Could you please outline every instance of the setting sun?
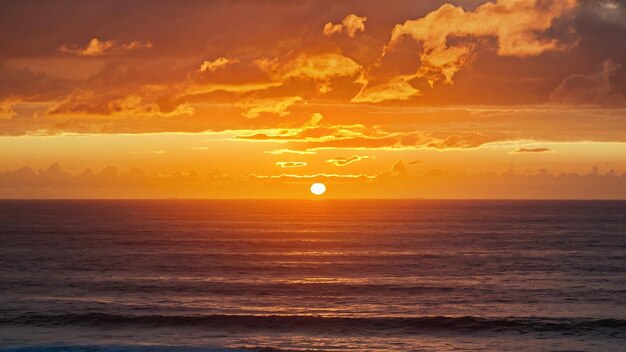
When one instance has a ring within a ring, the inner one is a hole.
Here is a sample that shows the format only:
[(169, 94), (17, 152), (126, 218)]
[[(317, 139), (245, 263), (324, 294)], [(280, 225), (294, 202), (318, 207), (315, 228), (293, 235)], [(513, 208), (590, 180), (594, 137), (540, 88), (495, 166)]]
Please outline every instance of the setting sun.
[(311, 185), (310, 190), (314, 195), (323, 195), (326, 191), (326, 186), (322, 183), (315, 183)]

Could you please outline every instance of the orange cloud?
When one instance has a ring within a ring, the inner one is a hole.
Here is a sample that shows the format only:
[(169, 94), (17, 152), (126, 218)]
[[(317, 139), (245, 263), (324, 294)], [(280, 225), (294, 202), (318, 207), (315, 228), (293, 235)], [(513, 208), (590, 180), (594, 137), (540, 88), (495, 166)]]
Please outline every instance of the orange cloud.
[(563, 49), (555, 39), (546, 39), (541, 35), (551, 27), (555, 19), (573, 10), (576, 5), (576, 0), (558, 0), (546, 2), (539, 2), (535, 0), (499, 0), (494, 3), (488, 2), (471, 11), (467, 12), (460, 7), (447, 4), (419, 19), (407, 21), (394, 27), (389, 43), (385, 49), (385, 54), (399, 45), (403, 37), (409, 36), (422, 45), (420, 56), (421, 65), (416, 76), (426, 78), (431, 85), (437, 81), (442, 80), (446, 83), (452, 83), (452, 79), (459, 70), (470, 62), (475, 54), (474, 43), (469, 42), (470, 39), (480, 37), (495, 37), (497, 41), (497, 55), (524, 57), (538, 55), (546, 51)]
[(196, 69), (187, 73), (186, 80), (178, 83), (176, 87), (179, 91), (180, 97), (184, 97), (188, 95), (206, 95), (217, 92), (222, 93), (232, 93), (237, 95), (241, 95), (249, 92), (266, 90), (270, 88), (282, 86), (283, 82), (278, 80), (274, 80), (256, 64), (248, 60), (242, 60), (238, 58), (219, 57), (213, 60), (206, 60)]
[(14, 111), (13, 107), (18, 101), (19, 100), (11, 99), (5, 99), (7, 100), (0, 101), (0, 120), (6, 120), (11, 119), (16, 116), (18, 114)]
[(286, 149), (279, 149), (277, 150), (269, 151), (265, 151), (264, 153), (276, 155), (288, 154), (307, 155), (315, 155), (316, 153), (317, 152), (309, 151), (305, 151)]
[(230, 64), (238, 62), (238, 59), (231, 59), (223, 57), (220, 57), (216, 59), (211, 61), (207, 61), (205, 60), (201, 65), (199, 69), (199, 72), (207, 72), (205, 71), (213, 72)]
[(345, 166), (354, 162), (366, 159), (371, 158), (370, 156), (361, 156), (353, 155), (347, 158), (345, 157), (337, 157), (333, 159), (326, 160), (326, 162), (330, 163), (336, 166)]
[(353, 60), (343, 55), (331, 53), (316, 55), (300, 55), (296, 58), (287, 62), (282, 62), (278, 60), (257, 60), (257, 65), (263, 70), (269, 73), (277, 81), (282, 82), (291, 79), (308, 79), (318, 82), (318, 90), (322, 93), (328, 93), (331, 89), (330, 80), (339, 77), (348, 77), (359, 73), (362, 67)]
[(258, 130), (254, 134), (242, 133), (236, 135), (235, 139), (263, 141), (278, 141), (287, 142), (288, 149), (302, 151), (313, 151), (323, 149), (409, 149), (460, 149), (477, 148), (487, 143), (507, 139), (507, 136), (501, 133), (493, 133), (488, 135), (478, 132), (460, 132), (452, 134), (440, 133), (430, 133), (415, 131), (391, 132), (384, 130), (380, 126), (368, 127), (359, 124), (349, 125), (338, 125), (320, 124), (312, 125), (306, 124), (299, 128), (289, 128)]
[(290, 97), (255, 99), (248, 99), (238, 103), (238, 106), (244, 110), (243, 116), (250, 118), (257, 118), (263, 113), (274, 114), (280, 116), (285, 116), (290, 114), (289, 108), (293, 105), (303, 100), (303, 98), (298, 96), (292, 96)]
[(331, 22), (329, 22), (324, 26), (323, 31), (324, 35), (330, 36), (332, 35), (341, 33), (343, 30), (343, 25), (341, 24), (334, 24)]
[(448, 149), (453, 148), (458, 149), (475, 148), (487, 143), (495, 141), (494, 137), (485, 135), (485, 134), (478, 132), (469, 132), (462, 134), (447, 136), (437, 141), (432, 142), (427, 145), (429, 147), (439, 149)]
[(298, 174), (291, 174), (269, 175), (260, 175), (252, 174), (248, 176), (252, 179), (264, 179), (283, 180), (287, 181), (301, 179), (309, 180), (310, 179), (317, 179), (336, 180), (345, 179), (364, 180), (377, 178), (374, 176), (363, 174), (337, 174), (319, 173), (317, 174), (310, 174), (306, 175)]
[(404, 101), (409, 99), (412, 97), (421, 95), (420, 90), (413, 87), (407, 82), (413, 77), (409, 76), (397, 76), (384, 83), (371, 86), (369, 82), (363, 78), (364, 85), (360, 91), (351, 99), (351, 102), (356, 103), (377, 103), (392, 100), (399, 100)]
[(126, 116), (150, 116), (171, 117), (185, 115), (193, 115), (195, 109), (188, 104), (183, 104), (177, 105), (172, 111), (163, 111), (157, 103), (151, 102), (145, 102), (141, 96), (137, 95), (131, 95), (108, 103), (108, 108), (112, 115), (118, 115), (122, 114)]
[(77, 90), (73, 92), (65, 98), (52, 104), (46, 112), (46, 115), (52, 117), (92, 117), (97, 116), (108, 119), (117, 119), (129, 117), (171, 117), (185, 115), (193, 115), (194, 111), (193, 107), (186, 103), (173, 106), (173, 108), (168, 110), (163, 109), (155, 100), (154, 94), (166, 88), (155, 86), (146, 86), (137, 93), (124, 96), (110, 96), (99, 94), (90, 90)]
[(140, 49), (151, 48), (153, 44), (149, 41), (142, 43), (138, 41), (134, 41), (127, 43), (118, 44), (114, 41), (110, 40), (103, 41), (93, 37), (88, 44), (83, 48), (75, 46), (62, 45), (59, 49), (59, 52), (73, 54), (79, 56), (93, 57), (98, 56), (102, 56), (106, 54), (116, 53)]
[(527, 153), (554, 153), (554, 150), (553, 150), (549, 148), (542, 147), (534, 148), (529, 148), (521, 147), (511, 152), (512, 154)]
[(283, 168), (295, 168), (307, 166), (307, 162), (301, 161), (279, 161), (274, 164)]
[(324, 35), (330, 36), (336, 34), (340, 34), (344, 29), (350, 37), (354, 38), (357, 32), (365, 32), (365, 21), (368, 19), (365, 17), (361, 17), (354, 14), (348, 14), (343, 20), (340, 24), (334, 24), (331, 22), (329, 22), (324, 26), (323, 31)]
[(266, 90), (270, 88), (281, 86), (282, 82), (253, 82), (251, 83), (221, 83), (191, 84), (186, 88), (185, 93), (191, 95), (207, 94), (216, 92), (243, 93)]
[(350, 76), (358, 72), (361, 66), (351, 59), (339, 54), (329, 53), (313, 56), (309, 56), (301, 55), (294, 60), (280, 66), (278, 73), (283, 79), (292, 78), (308, 78), (316, 80), (323, 80), (335, 77)]

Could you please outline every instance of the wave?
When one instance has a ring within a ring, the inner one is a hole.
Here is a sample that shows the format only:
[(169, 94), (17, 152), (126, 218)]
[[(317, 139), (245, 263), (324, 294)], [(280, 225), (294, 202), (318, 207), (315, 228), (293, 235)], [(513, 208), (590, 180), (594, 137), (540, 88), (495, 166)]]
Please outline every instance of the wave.
[(457, 317), (438, 316), (424, 317), (328, 317), (297, 315), (204, 315), (200, 316), (184, 315), (115, 315), (100, 313), (88, 313), (86, 314), (39, 315), (23, 315), (11, 317), (0, 317), (0, 324), (9, 324), (47, 326), (138, 327), (198, 327), (217, 330), (266, 330), (282, 332), (297, 331), (331, 334), (368, 334), (372, 333), (399, 334), (413, 334), (438, 331), (476, 332), (482, 331), (528, 333), (537, 332), (548, 332), (570, 334), (607, 333), (614, 337), (626, 336), (626, 319), (594, 319), (533, 317), (523, 318), (512, 317), (506, 318), (488, 318), (471, 316)]

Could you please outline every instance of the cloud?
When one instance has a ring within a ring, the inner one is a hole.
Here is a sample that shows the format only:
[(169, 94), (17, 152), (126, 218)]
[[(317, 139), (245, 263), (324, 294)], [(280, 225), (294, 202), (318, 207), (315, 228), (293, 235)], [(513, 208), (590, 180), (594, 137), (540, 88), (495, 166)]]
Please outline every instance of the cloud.
[(303, 98), (298, 96), (293, 96), (289, 97), (272, 98), (256, 99), (249, 99), (238, 103), (238, 106), (244, 110), (243, 116), (250, 118), (257, 118), (263, 113), (274, 114), (280, 116), (285, 116), (290, 114), (289, 108), (295, 104), (303, 100)]
[(379, 126), (369, 127), (360, 124), (344, 125), (317, 124), (313, 126), (306, 124), (299, 128), (288, 128), (257, 130), (251, 134), (249, 132), (237, 134), (234, 139), (265, 141), (277, 141), (286, 142), (289, 150), (312, 151), (323, 149), (420, 149), (427, 148), (444, 150), (445, 149), (466, 149), (479, 147), (487, 143), (507, 139), (502, 133), (493, 133), (489, 135), (478, 132), (459, 132), (452, 134), (439, 132), (433, 133), (420, 132), (414, 130), (395, 132), (389, 132)]
[(365, 21), (368, 19), (365, 17), (361, 17), (354, 14), (348, 14), (343, 20), (340, 24), (334, 24), (331, 22), (329, 22), (324, 26), (323, 31), (324, 35), (329, 36), (342, 33), (344, 29), (350, 38), (354, 38), (357, 32), (365, 32)]
[(405, 178), (409, 176), (409, 174), (408, 170), (404, 164), (402, 160), (397, 160), (392, 166), (389, 170), (384, 171), (378, 174), (377, 177), (392, 178)]
[(585, 74), (573, 74), (565, 78), (554, 91), (550, 94), (550, 100), (555, 103), (572, 104), (596, 104), (604, 102), (609, 102), (610, 100), (617, 101), (621, 98), (616, 95), (611, 95), (613, 88), (611, 79), (623, 66), (615, 63), (610, 60), (606, 60), (600, 66), (596, 72)]
[(5, 99), (7, 100), (0, 101), (0, 120), (7, 120), (11, 119), (17, 115), (13, 108), (14, 105), (19, 102), (18, 100), (14, 99)]
[(396, 25), (392, 31), (391, 38), (383, 54), (386, 54), (400, 44), (403, 37), (407, 36), (412, 38), (422, 46), (419, 57), (421, 64), (416, 77), (423, 77), (432, 85), (437, 81), (442, 80), (446, 83), (451, 83), (455, 74), (472, 60), (475, 54), (476, 40), (481, 37), (495, 37), (497, 41), (497, 54), (501, 56), (525, 57), (538, 55), (544, 52), (563, 49), (557, 40), (545, 38), (542, 34), (552, 27), (554, 20), (575, 8), (576, 0), (537, 1), (533, 0), (499, 0), (494, 3), (489, 1), (472, 11), (465, 12), (463, 8), (447, 4), (419, 19), (408, 20), (403, 24)]
[(362, 156), (352, 155), (352, 156), (345, 158), (347, 157), (337, 157), (333, 159), (326, 160), (326, 162), (330, 163), (336, 166), (345, 166), (354, 162), (370, 158), (373, 158), (369, 156)]
[(124, 96), (115, 96), (99, 94), (91, 90), (77, 90), (73, 92), (64, 99), (55, 102), (49, 106), (45, 114), (50, 117), (98, 117), (115, 119), (131, 117), (172, 117), (184, 115), (193, 115), (194, 111), (193, 107), (186, 103), (175, 105), (170, 109), (163, 109), (155, 100), (154, 95), (165, 87), (151, 86), (153, 87), (145, 87), (137, 93)]
[(112, 54), (131, 51), (139, 49), (146, 49), (152, 47), (152, 43), (149, 41), (143, 43), (138, 41), (134, 41), (126, 43), (118, 43), (112, 40), (100, 40), (97, 38), (92, 38), (88, 44), (84, 47), (66, 45), (62, 45), (58, 50), (63, 53), (73, 54), (79, 56), (92, 57), (103, 56), (107, 54)]
[(322, 93), (328, 93), (331, 89), (330, 79), (341, 77), (348, 77), (356, 75), (363, 68), (359, 64), (350, 58), (340, 54), (330, 53), (315, 55), (301, 55), (290, 61), (284, 62), (277, 60), (257, 60), (257, 64), (262, 70), (267, 72), (272, 76), (274, 80), (282, 82), (292, 79), (297, 79), (312, 80), (318, 82), (318, 90)]
[(615, 0), (601, 0), (599, 1), (590, 1), (584, 5), (590, 7), (591, 12), (595, 14), (601, 21), (619, 26), (626, 27), (626, 21), (623, 19), (626, 18), (626, 5), (623, 1)]
[(283, 168), (295, 168), (307, 166), (307, 162), (301, 161), (279, 161), (274, 164)]
[(326, 125), (317, 123), (312, 125), (308, 120), (301, 128), (287, 128), (264, 130), (258, 130), (253, 134), (240, 134), (235, 137), (239, 139), (256, 140), (268, 140), (283, 141), (306, 142), (316, 143), (317, 142), (339, 140), (364, 137), (370, 137), (387, 135), (387, 133), (376, 130), (369, 131), (362, 125)]
[(102, 41), (96, 38), (92, 38), (85, 48), (69, 48), (68, 46), (64, 45), (59, 48), (59, 51), (65, 53), (70, 53), (75, 54), (81, 56), (102, 56), (106, 51), (110, 50), (113, 46), (113, 41)]
[(230, 64), (239, 62), (238, 61), (238, 59), (231, 59), (224, 57), (220, 57), (212, 61), (205, 61), (203, 62), (198, 70), (200, 72), (213, 72)]
[(460, 149), (475, 148), (487, 143), (495, 141), (494, 137), (486, 135), (482, 133), (478, 132), (468, 132), (466, 133), (453, 135), (442, 137), (441, 139), (428, 143), (427, 146), (428, 147), (439, 149)]
[[(284, 82), (277, 80), (273, 80), (267, 73), (260, 69), (254, 61), (237, 58), (230, 58), (222, 56), (210, 61), (205, 61), (197, 68), (191, 71), (187, 72), (185, 80), (176, 84), (180, 91), (180, 97), (188, 98), (190, 96), (207, 95), (213, 93), (232, 93), (235, 95), (243, 95), (249, 92), (266, 90), (272, 88), (281, 86)], [(195, 100), (202, 99), (204, 97), (190, 97)]]
[(529, 148), (521, 147), (511, 152), (511, 154), (528, 153), (554, 153), (554, 150), (545, 147)]
[(282, 86), (281, 82), (255, 82), (251, 83), (244, 83), (240, 84), (236, 83), (210, 83), (198, 85), (189, 85), (184, 93), (194, 95), (207, 94), (217, 92), (240, 93), (244, 93), (264, 90), (275, 87)]
[(253, 174), (249, 175), (250, 179), (270, 179), (280, 181), (284, 181), (291, 182), (291, 180), (297, 180), (302, 179), (306, 180), (315, 179), (324, 179), (328, 181), (333, 180), (353, 180), (357, 181), (362, 180), (375, 179), (377, 176), (373, 176), (364, 174), (339, 174), (319, 173), (317, 174), (291, 174), (269, 175), (261, 175)]
[(0, 102), (7, 104), (13, 102), (46, 102), (55, 99), (68, 93), (77, 82), (61, 78), (51, 76), (45, 73), (33, 71), (30, 67), (17, 64), (18, 60), (10, 62), (4, 62), (0, 58)]
[(277, 149), (279, 150), (267, 151), (263, 152), (265, 153), (275, 155), (289, 154), (306, 155), (313, 155), (317, 153), (313, 151), (305, 151), (286, 149)]
[[(302, 3), (276, 7), (245, 2), (254, 11), (243, 11), (238, 7), (215, 5), (216, 11), (191, 11), (191, 4), (188, 14), (205, 14), (190, 20), (179, 13), (183, 25), (165, 29), (151, 23), (106, 23), (93, 19), (95, 27), (73, 32), (71, 19), (82, 18), (76, 8), (56, 9), (69, 17), (52, 19), (67, 28), (67, 36), (47, 39), (41, 28), (31, 25), (34, 31), (11, 31), (8, 22), (0, 25), (15, 35), (0, 51), (0, 101), (15, 96), (21, 102), (17, 105), (4, 104), (0, 134), (49, 133), (124, 133), (232, 131), (296, 126), (314, 111), (326, 114), (327, 128), (358, 123), (370, 128), (380, 124), (386, 135), (340, 127), (325, 134), (323, 129), (307, 131), (310, 137), (291, 140), (279, 147), (294, 150), (307, 147), (358, 147), (417, 148), (433, 143), (433, 147), (460, 145), (444, 135), (432, 136), (433, 130), (461, 136), (472, 130), (494, 138), (508, 132), (511, 139), (535, 138), (539, 141), (586, 140), (623, 141), (622, 112), (543, 104), (561, 80), (574, 72), (593, 77), (595, 64), (611, 57), (613, 64), (622, 63), (618, 28), (593, 23), (601, 21), (584, 4), (602, 9), (604, 14), (623, 15), (621, 1), (585, 1), (576, 10), (575, 22), (566, 16), (554, 17), (554, 7), (567, 2), (536, 0), (532, 10), (529, 1), (479, 1), (472, 2), (446, 1), (458, 5), (449, 7), (474, 24), (478, 14), (490, 12), (493, 21), (500, 17), (502, 28), (514, 28), (515, 16), (536, 18), (540, 12), (553, 21), (548, 30), (531, 30), (529, 36), (541, 42), (555, 42), (554, 50), (565, 49), (568, 26), (574, 26), (581, 43), (579, 49), (531, 58), (501, 58), (494, 52), (507, 41), (499, 36), (461, 28), (458, 35), (450, 27), (466, 25), (453, 17), (450, 24), (445, 24), (444, 8), (430, 2), (404, 3), (392, 7), (366, 2), (339, 4), (330, 12), (318, 11), (312, 15)], [(373, 69), (396, 24), (423, 17), (422, 25), (432, 25), (427, 34), (434, 36), (417, 41), (408, 33), (397, 38), (380, 61), (383, 73)], [(76, 55), (61, 55), (56, 51), (63, 43), (78, 44), (71, 50), (84, 50), (94, 34), (98, 44), (93, 51), (103, 54), (92, 61)], [(152, 39), (155, 45), (144, 55), (125, 57), (117, 49), (134, 39)], [(354, 31), (359, 40), (351, 40), (341, 20), (350, 13), (368, 17), (367, 32)], [(248, 30), (219, 31), (228, 20), (241, 15), (250, 16), (246, 26), (256, 29), (253, 37)], [(276, 113), (260, 101), (298, 96), (304, 99)], [(593, 101), (611, 101), (614, 94), (624, 94), (622, 70), (611, 75), (612, 91), (606, 98), (584, 98)], [(421, 63), (420, 56), (442, 31), (444, 51), (430, 50), (427, 63)], [(319, 33), (329, 19), (341, 26), (341, 34), (331, 39)], [(143, 93), (144, 86), (167, 86), (161, 92)], [(131, 19), (149, 9), (134, 8), (125, 13)], [(432, 90), (422, 75), (440, 80)], [(327, 159), (361, 153), (356, 151), (328, 155)], [(453, 57), (471, 60), (445, 65)], [(16, 28), (26, 28), (26, 22), (12, 21)], [(118, 29), (136, 27), (122, 37)], [(296, 11), (307, 21), (293, 21)], [(479, 107), (496, 111), (489, 113), (476, 112)], [(168, 5), (165, 14), (180, 8)], [(468, 46), (470, 56), (456, 55), (455, 49), (463, 55)], [(440, 84), (446, 80), (455, 81), (455, 86)], [(566, 100), (555, 92), (553, 101)], [(138, 121), (135, 116), (158, 117)], [(262, 118), (289, 114), (289, 118)], [(563, 86), (571, 87), (572, 79), (566, 79)], [(106, 12), (116, 12), (113, 3)], [(24, 12), (29, 6), (15, 5)], [(253, 16), (261, 11), (268, 16)], [(371, 27), (374, 15), (377, 28)], [(38, 23), (31, 16), (28, 23)], [(251, 119), (241, 117), (246, 111)], [(331, 12), (341, 16), (328, 17)]]
[(387, 170), (373, 175), (324, 173), (306, 174), (251, 175), (243, 177), (232, 177), (218, 169), (203, 175), (193, 170), (181, 172), (150, 174), (137, 168), (123, 169), (108, 167), (96, 172), (89, 169), (70, 173), (56, 163), (39, 170), (28, 167), (0, 170), (0, 197), (5, 198), (163, 198), (172, 196), (195, 198), (221, 198), (260, 197), (275, 198), (277, 194), (287, 197), (301, 197), (308, 188), (302, 186), (314, 180), (319, 180), (333, 186), (331, 196), (343, 198), (410, 198), (414, 197), (468, 199), (473, 198), (530, 199), (535, 198), (576, 199), (584, 198), (607, 199), (623, 199), (626, 195), (626, 173), (613, 169), (603, 172), (596, 167), (587, 173), (572, 173), (552, 174), (545, 170), (520, 174), (509, 172), (503, 174), (487, 173), (455, 173), (444, 170), (431, 170), (415, 174), (409, 173), (402, 160), (398, 160)]
[[(122, 171), (115, 167), (107, 167), (98, 172), (87, 169), (75, 174), (65, 171), (58, 163), (54, 163), (48, 167), (37, 171), (29, 167), (24, 167), (14, 170), (0, 171), (0, 189), (7, 193), (16, 193), (25, 192), (30, 189), (34, 191), (33, 196), (45, 197), (44, 189), (58, 192), (64, 197), (75, 197), (78, 190), (92, 190), (87, 193), (87, 198), (97, 193), (99, 197), (126, 197), (127, 192), (132, 192), (135, 196), (139, 194), (149, 195), (158, 190), (187, 189), (197, 191), (202, 188), (215, 184), (223, 184), (231, 181), (230, 177), (217, 169), (211, 173), (204, 175), (199, 175), (196, 171), (180, 172), (175, 172), (171, 174), (155, 174), (151, 175), (137, 168), (132, 168), (126, 171)], [(114, 196), (110, 192), (114, 190), (123, 190)], [(144, 193), (147, 189), (151, 192)]]
[(330, 53), (312, 56), (300, 55), (295, 59), (273, 69), (284, 79), (293, 78), (308, 78), (316, 80), (324, 80), (335, 77), (348, 76), (354, 75), (360, 69), (360, 65), (353, 60), (343, 55)]
[(343, 25), (341, 24), (334, 24), (331, 22), (327, 22), (329, 23), (326, 23), (323, 29), (323, 31), (324, 35), (329, 36), (341, 33), (343, 30)]
[(412, 77), (399, 76), (390, 79), (390, 80), (384, 83), (371, 86), (369, 82), (366, 82), (362, 88), (350, 101), (354, 103), (377, 103), (392, 100), (399, 100), (404, 101), (409, 99), (412, 97), (421, 95), (420, 90), (415, 88), (408, 83), (408, 80)]
[(304, 128), (313, 127), (317, 126), (322, 120), (324, 116), (320, 113), (313, 113), (310, 119), (304, 123), (302, 127)]

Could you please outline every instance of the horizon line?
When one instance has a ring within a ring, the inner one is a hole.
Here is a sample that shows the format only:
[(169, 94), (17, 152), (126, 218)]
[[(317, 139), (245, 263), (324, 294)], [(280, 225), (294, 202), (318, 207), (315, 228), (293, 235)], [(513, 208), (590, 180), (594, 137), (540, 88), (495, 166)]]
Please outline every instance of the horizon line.
[(277, 201), (370, 201), (406, 201), (410, 200), (415, 201), (511, 201), (626, 201), (626, 198), (424, 198), (420, 197), (406, 198), (186, 198), (172, 197), (162, 198), (157, 198), (0, 198), (0, 201), (182, 201)]

